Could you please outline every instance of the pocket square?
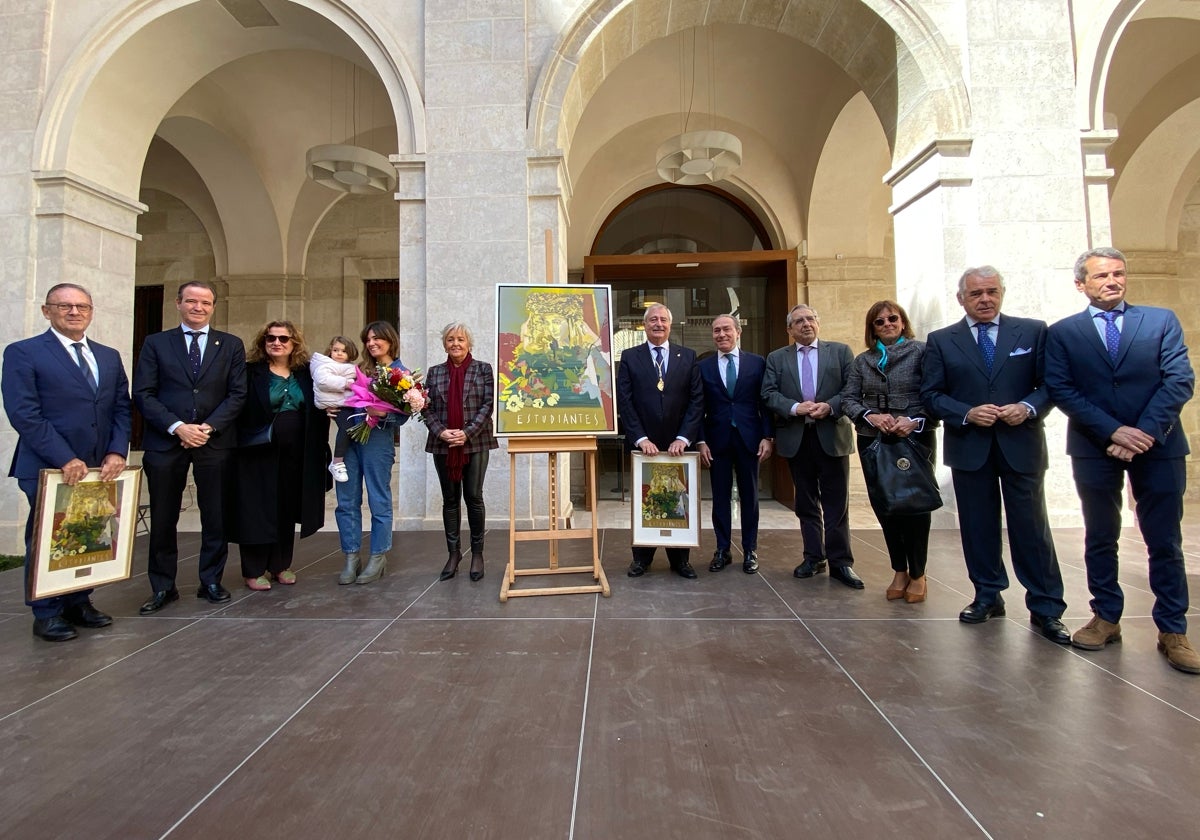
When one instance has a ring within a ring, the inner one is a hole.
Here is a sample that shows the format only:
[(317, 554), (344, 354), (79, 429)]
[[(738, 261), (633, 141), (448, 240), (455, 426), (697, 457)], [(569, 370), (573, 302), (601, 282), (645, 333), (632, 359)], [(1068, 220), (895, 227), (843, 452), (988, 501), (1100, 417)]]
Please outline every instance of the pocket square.
[(1028, 354), (1032, 352), (1031, 348), (1016, 348), (1008, 355), (1011, 357), (1024, 355)]

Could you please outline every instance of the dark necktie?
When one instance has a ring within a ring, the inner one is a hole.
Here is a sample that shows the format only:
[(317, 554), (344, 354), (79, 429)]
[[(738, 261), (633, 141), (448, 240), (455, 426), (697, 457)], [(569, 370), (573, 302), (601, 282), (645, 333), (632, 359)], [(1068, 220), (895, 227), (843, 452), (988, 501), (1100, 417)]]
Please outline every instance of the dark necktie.
[(658, 375), (658, 380), (657, 387), (659, 391), (664, 391), (664, 384), (665, 368), (662, 348), (656, 346), (654, 349), (656, 358), (655, 363)]
[(804, 401), (813, 401), (815, 398), (815, 377), (810, 353), (814, 348), (810, 345), (801, 347), (802, 352), (801, 375), (802, 397)]
[(1115, 362), (1118, 354), (1121, 334), (1116, 325), (1115, 320), (1119, 312), (1115, 310), (1097, 313), (1096, 317), (1102, 317), (1105, 321), (1105, 339), (1106, 347), (1111, 359)]
[(189, 337), (189, 360), (191, 365), (193, 378), (199, 377), (202, 359), (199, 344), (199, 337), (203, 333), (192, 331), (186, 333)]
[(737, 378), (736, 357), (732, 353), (725, 356), (726, 361), (725, 376), (725, 384), (730, 397), (734, 394)]
[(98, 384), (91, 368), (85, 359), (82, 352), (83, 345), (82, 342), (76, 342), (72, 344), (75, 352), (77, 362), (89, 386), (94, 393), (98, 391)]
[(986, 366), (989, 372), (992, 371), (995, 357), (995, 344), (990, 335), (990, 331), (991, 323), (978, 322), (976, 326), (978, 330), (978, 344), (984, 358)]

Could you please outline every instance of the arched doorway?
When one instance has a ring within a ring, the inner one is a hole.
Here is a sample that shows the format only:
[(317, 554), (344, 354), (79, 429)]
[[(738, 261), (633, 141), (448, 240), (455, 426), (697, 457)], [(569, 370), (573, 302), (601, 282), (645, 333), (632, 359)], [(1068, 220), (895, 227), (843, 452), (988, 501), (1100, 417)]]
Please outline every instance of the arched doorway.
[[(659, 185), (640, 191), (619, 205), (604, 222), (584, 263), (583, 282), (608, 284), (613, 288), (614, 362), (619, 366), (621, 352), (643, 341), (642, 318), (647, 305), (663, 302), (673, 314), (671, 341), (689, 347), (702, 357), (713, 352), (710, 323), (717, 315), (734, 314), (742, 325), (741, 349), (762, 355), (788, 342), (782, 315), (796, 302), (798, 260), (796, 250), (773, 250), (766, 228), (746, 203), (716, 186)], [(625, 493), (623, 439), (601, 444), (599, 485), (602, 498)], [(789, 500), (791, 489), (784, 470), (778, 477), (768, 468), (761, 479), (764, 494), (776, 490)]]

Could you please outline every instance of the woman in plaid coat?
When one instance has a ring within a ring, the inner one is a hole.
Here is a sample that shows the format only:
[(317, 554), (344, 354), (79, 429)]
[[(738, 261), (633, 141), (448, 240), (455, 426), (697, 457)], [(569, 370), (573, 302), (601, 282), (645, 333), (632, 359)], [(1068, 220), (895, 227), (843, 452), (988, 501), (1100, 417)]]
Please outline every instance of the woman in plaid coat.
[(428, 403), (422, 415), (429, 431), (425, 450), (433, 455), (443, 498), (443, 520), (449, 557), (440, 575), (442, 581), (454, 577), (462, 557), (460, 545), (461, 503), (465, 498), (471, 542), (470, 580), (478, 582), (484, 575), (483, 548), (486, 518), (483, 487), (490, 451), (498, 447), (492, 428), (494, 377), (492, 365), (472, 358), (473, 336), (468, 326), (460, 322), (452, 322), (443, 328), (441, 335), (447, 354), (446, 362), (433, 366), (425, 376)]

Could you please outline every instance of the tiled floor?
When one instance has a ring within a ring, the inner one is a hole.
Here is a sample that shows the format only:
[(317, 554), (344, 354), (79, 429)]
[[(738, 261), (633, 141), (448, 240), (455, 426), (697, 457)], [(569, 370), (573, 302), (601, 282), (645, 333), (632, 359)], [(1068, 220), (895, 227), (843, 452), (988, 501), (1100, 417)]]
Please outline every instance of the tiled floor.
[[(193, 598), (195, 534), (183, 537), (182, 599), (154, 617), (136, 616), (148, 590), (144, 573), (96, 593), (97, 605), (117, 618), (111, 627), (56, 646), (32, 638), (17, 571), (0, 574), (0, 836), (7, 838), (537, 838), (1066, 838), (1179, 838), (1196, 836), (1196, 795), (1200, 787), (1200, 679), (1172, 671), (1156, 650), (1141, 543), (1132, 532), (1126, 538), (1124, 643), (1094, 654), (1058, 647), (1032, 632), (1015, 583), (1006, 618), (971, 627), (955, 620), (970, 594), (955, 531), (934, 531), (929, 601), (913, 606), (883, 600), (889, 572), (879, 530), (855, 530), (856, 565), (868, 588), (856, 593), (825, 577), (796, 581), (797, 533), (782, 515), (760, 538), (761, 574), (707, 573), (712, 533), (693, 556), (701, 579), (689, 582), (667, 572), (662, 555), (644, 578), (627, 579), (628, 531), (605, 529), (602, 554), (613, 596), (576, 595), (498, 600), (505, 533), (490, 534), (487, 577), (436, 582), (444, 555), (436, 532), (399, 534), (387, 576), (374, 585), (338, 587), (336, 535), (324, 532), (302, 542), (298, 585), (257, 594), (237, 586), (236, 559), (226, 578), (235, 599), (219, 608)], [(1068, 625), (1075, 630), (1088, 616), (1078, 530), (1055, 532), (1067, 584)], [(1200, 523), (1189, 516), (1187, 544), (1195, 570)], [(137, 570), (144, 572), (145, 537), (138, 544)], [(578, 544), (563, 559), (579, 563)]]

